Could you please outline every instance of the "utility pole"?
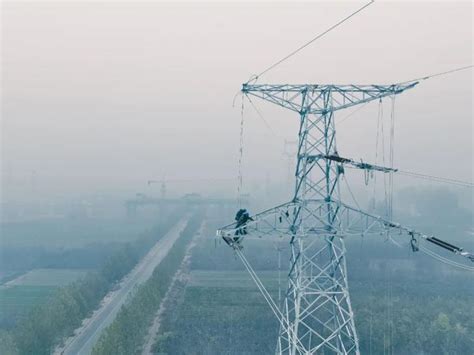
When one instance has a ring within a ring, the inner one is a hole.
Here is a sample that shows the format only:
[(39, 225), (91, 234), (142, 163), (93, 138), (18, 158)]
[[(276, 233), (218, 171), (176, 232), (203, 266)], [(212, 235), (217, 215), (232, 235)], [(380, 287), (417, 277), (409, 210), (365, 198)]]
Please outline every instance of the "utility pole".
[(286, 295), (282, 307), (277, 306), (243, 255), (241, 242), (245, 237), (234, 237), (241, 234), (241, 225), (231, 224), (218, 230), (217, 235), (223, 238), (235, 250), (279, 320), (280, 328), (277, 346), (277, 354), (359, 354), (359, 344), (348, 287), (344, 239), (349, 236), (371, 233), (388, 233), (391, 229), (411, 236), (413, 251), (418, 251), (417, 237), (474, 260), (472, 254), (462, 253), (462, 249), (384, 219), (343, 203), (340, 198), (339, 179), (344, 172), (343, 166), (347, 165), (367, 171), (377, 171), (391, 174), (398, 170), (360, 162), (339, 156), (336, 144), (335, 112), (368, 102), (399, 94), (414, 87), (418, 82), (389, 85), (291, 85), (243, 84), (242, 93), (253, 96), (273, 103), (296, 113), (299, 121), (297, 158), (294, 194), (291, 201), (256, 215), (245, 226), (245, 234), (283, 236), (288, 238), (291, 252)]

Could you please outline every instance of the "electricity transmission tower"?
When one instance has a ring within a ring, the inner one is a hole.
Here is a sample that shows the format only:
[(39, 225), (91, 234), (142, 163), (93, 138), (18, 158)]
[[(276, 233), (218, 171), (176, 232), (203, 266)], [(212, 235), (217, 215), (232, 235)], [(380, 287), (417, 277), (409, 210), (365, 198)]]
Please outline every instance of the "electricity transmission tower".
[[(418, 240), (428, 241), (472, 260), (473, 256), (457, 247), (391, 221), (350, 206), (340, 199), (339, 181), (346, 165), (364, 170), (393, 174), (397, 169), (359, 162), (340, 156), (337, 150), (334, 112), (386, 97), (394, 96), (414, 87), (418, 82), (390, 85), (287, 85), (243, 84), (242, 93), (271, 102), (298, 114), (299, 123), (295, 191), (291, 201), (258, 214), (244, 224), (237, 222), (219, 229), (216, 234), (225, 240), (239, 256), (276, 316), (280, 326), (276, 352), (280, 354), (359, 354), (359, 345), (348, 287), (344, 239), (350, 236), (377, 233), (385, 234), (395, 230), (410, 237), (413, 250), (420, 248)], [(288, 238), (291, 251), (287, 290), (281, 307), (275, 303), (242, 252), (242, 240), (249, 234), (280, 236)]]

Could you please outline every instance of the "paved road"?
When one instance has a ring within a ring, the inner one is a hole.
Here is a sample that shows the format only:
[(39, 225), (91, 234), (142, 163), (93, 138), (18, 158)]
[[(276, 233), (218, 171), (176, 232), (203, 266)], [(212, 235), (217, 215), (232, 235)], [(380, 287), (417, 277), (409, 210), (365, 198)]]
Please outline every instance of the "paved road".
[(146, 281), (151, 275), (155, 268), (167, 254), (177, 239), (187, 223), (187, 218), (183, 218), (164, 236), (155, 244), (149, 252), (129, 274), (124, 279), (121, 283), (119, 289), (108, 294), (104, 299), (99, 309), (95, 311), (91, 318), (87, 320), (81, 328), (77, 330), (75, 335), (66, 341), (66, 346), (62, 349), (58, 349), (55, 353), (64, 354), (90, 354), (103, 329), (107, 327), (114, 319), (120, 309), (136, 286)]

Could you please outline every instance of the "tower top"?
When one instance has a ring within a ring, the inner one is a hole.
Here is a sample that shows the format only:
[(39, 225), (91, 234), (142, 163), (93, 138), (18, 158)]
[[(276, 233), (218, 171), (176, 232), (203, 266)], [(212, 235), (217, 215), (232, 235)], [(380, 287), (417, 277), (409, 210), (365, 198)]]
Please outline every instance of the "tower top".
[(416, 86), (418, 81), (413, 82), (384, 85), (364, 85), (348, 84), (344, 85), (328, 84), (255, 84), (243, 83), (241, 91), (246, 95), (251, 95), (270, 102), (299, 113), (312, 114), (324, 114), (330, 111), (335, 111), (351, 107), (356, 105), (399, 94)]

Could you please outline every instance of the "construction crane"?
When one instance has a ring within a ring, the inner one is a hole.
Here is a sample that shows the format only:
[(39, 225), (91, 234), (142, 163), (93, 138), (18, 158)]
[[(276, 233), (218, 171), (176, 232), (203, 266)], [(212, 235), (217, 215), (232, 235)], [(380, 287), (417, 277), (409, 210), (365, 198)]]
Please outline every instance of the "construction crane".
[[(359, 354), (359, 344), (349, 292), (347, 276), (345, 238), (370, 234), (388, 235), (394, 232), (405, 234), (410, 241), (413, 251), (423, 250), (428, 251), (420, 242), (427, 242), (447, 250), (470, 261), (474, 261), (474, 256), (461, 248), (383, 217), (372, 214), (341, 201), (339, 183), (344, 174), (344, 165), (363, 171), (393, 175), (398, 171), (393, 166), (385, 167), (357, 161), (339, 155), (336, 144), (335, 112), (388, 97), (392, 98), (417, 86), (418, 80), (401, 84), (385, 85), (331, 85), (309, 84), (297, 85), (243, 84), (241, 91), (245, 95), (252, 96), (272, 103), (295, 113), (299, 123), (294, 193), (290, 201), (252, 216), (244, 225), (238, 222), (220, 228), (217, 233), (238, 255), (278, 320), (280, 326), (276, 352), (280, 354)], [(243, 253), (243, 240), (252, 235), (260, 236), (287, 237), (291, 251), (287, 290), (281, 307), (276, 303), (255, 272)]]
[[(134, 198), (125, 201), (127, 216), (132, 217), (136, 216), (138, 207), (149, 206), (155, 206), (159, 207), (175, 205), (198, 205), (213, 204), (221, 206), (235, 207), (236, 203), (235, 199), (227, 198), (214, 198), (204, 197), (197, 193), (189, 193), (180, 198), (170, 198), (166, 196), (168, 183), (188, 183), (205, 182), (209, 183), (213, 182), (230, 181), (235, 181), (235, 179), (227, 178), (208, 178), (186, 179), (164, 179), (148, 180), (146, 185), (150, 186), (157, 183), (161, 184), (160, 193), (160, 197), (156, 198), (142, 193), (137, 193)], [(242, 201), (248, 204), (250, 200), (250, 196), (248, 194), (242, 197)]]
[(167, 188), (166, 185), (167, 183), (182, 182), (190, 182), (193, 180), (175, 179), (167, 179), (163, 178), (159, 180), (149, 180), (147, 181), (147, 185), (150, 186), (153, 184), (159, 183), (161, 185), (160, 188), (160, 194), (162, 199), (165, 199), (166, 197)]

